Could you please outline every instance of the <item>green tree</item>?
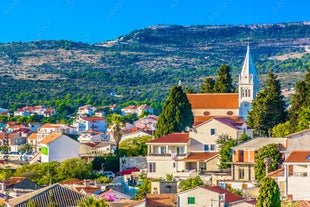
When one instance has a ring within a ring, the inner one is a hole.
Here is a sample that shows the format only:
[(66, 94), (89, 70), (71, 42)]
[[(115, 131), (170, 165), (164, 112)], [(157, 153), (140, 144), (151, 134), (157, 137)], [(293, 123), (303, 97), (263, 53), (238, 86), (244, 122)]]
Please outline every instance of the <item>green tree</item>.
[(123, 133), (124, 119), (121, 115), (117, 114), (113, 114), (112, 117), (112, 124), (113, 124), (111, 129), (111, 133), (116, 143), (116, 153), (118, 159), (119, 157), (119, 144), (121, 141)]
[(251, 138), (248, 134), (244, 133), (242, 133), (240, 137), (237, 141), (239, 142), (237, 143), (242, 143), (251, 139)]
[(232, 84), (232, 80), (230, 72), (231, 70), (229, 66), (225, 65), (221, 65), (219, 69), (218, 76), (214, 86), (213, 92), (218, 93), (231, 93), (235, 90)]
[(138, 155), (146, 156), (147, 152), (147, 147), (146, 142), (150, 141), (152, 140), (152, 136), (141, 136), (143, 137), (139, 137), (127, 139), (121, 142), (119, 146), (120, 154), (120, 156), (124, 156), (124, 155), (128, 157), (133, 156), (140, 156)]
[(198, 186), (203, 185), (203, 181), (201, 180), (200, 176), (195, 176), (197, 177), (186, 179), (187, 180), (183, 180), (179, 183), (178, 187), (182, 193), (183, 190), (184, 191), (194, 188)]
[(109, 206), (104, 200), (100, 199), (96, 199), (95, 197), (91, 196), (87, 197), (86, 197), (79, 201), (78, 205), (76, 206), (81, 207), (107, 207)]
[(275, 137), (285, 137), (289, 134), (293, 132), (293, 129), (290, 121), (286, 121), (285, 123), (280, 123), (276, 125), (272, 128), (272, 136)]
[(95, 157), (92, 161), (92, 169), (95, 170), (99, 171), (102, 170), (102, 164), (106, 163), (105, 162), (105, 158), (102, 156), (99, 156)]
[(261, 207), (280, 207), (281, 205), (280, 197), (280, 193), (279, 186), (278, 185), (274, 179), (269, 177), (265, 177), (262, 181), (259, 191), (259, 194), (256, 206)]
[(254, 128), (258, 133), (262, 132), (270, 136), (273, 128), (277, 124), (285, 122), (286, 117), (286, 113), (285, 108), (286, 108), (284, 98), (281, 94), (281, 88), (279, 80), (276, 79), (277, 77), (271, 70), (268, 75), (267, 83), (266, 84), (266, 88), (258, 93), (256, 99), (252, 103), (252, 109), (249, 113), (247, 122), (249, 126)]
[(186, 95), (183, 91), (181, 86), (173, 86), (171, 90), (170, 94), (166, 101), (165, 101), (162, 113), (159, 116), (157, 125), (157, 129), (155, 133), (156, 138), (175, 132), (180, 132), (184, 131), (186, 127), (191, 127), (193, 124), (193, 114), (191, 109), (191, 105), (188, 100)]
[(59, 170), (59, 176), (63, 179), (75, 178), (84, 179), (91, 178), (92, 174), (92, 166), (85, 161), (78, 158), (74, 158), (66, 160), (62, 162), (61, 162)]
[(238, 143), (237, 140), (233, 139), (233, 138), (228, 136), (227, 134), (224, 134), (219, 136), (216, 142), (219, 147), (219, 151), (220, 161), (219, 168), (221, 169), (225, 169), (229, 167), (229, 165), (225, 163), (227, 162), (232, 162), (232, 155), (231, 151), (232, 147), (236, 145)]
[(294, 131), (297, 129), (299, 113), (301, 112), (303, 107), (307, 105), (307, 98), (308, 92), (309, 90), (305, 81), (298, 81), (295, 86), (295, 93), (292, 95), (291, 100), (291, 105), (289, 111), (289, 119)]
[(264, 159), (266, 158), (270, 158), (271, 160), (270, 168), (269, 171), (273, 171), (277, 169), (281, 158), (279, 150), (276, 144), (269, 144), (259, 149), (257, 154), (255, 156), (255, 163), (254, 167), (255, 171), (255, 176), (257, 181), (260, 181), (265, 177), (266, 173), (266, 168), (264, 163)]
[(299, 114), (298, 118), (298, 122), (297, 129), (299, 131), (309, 128), (310, 116), (310, 106), (306, 106), (308, 107), (302, 107), (302, 109)]
[(206, 78), (205, 78), (204, 82), (201, 86), (200, 89), (200, 93), (213, 93), (214, 86), (215, 84), (215, 80), (212, 78), (208, 77)]
[(146, 194), (151, 193), (151, 180), (145, 179), (144, 179), (141, 185), (138, 187), (137, 194), (133, 199), (136, 200), (141, 200), (145, 198), (146, 196)]
[(33, 200), (29, 200), (27, 204), (27, 207), (39, 207), (38, 203), (37, 202)]

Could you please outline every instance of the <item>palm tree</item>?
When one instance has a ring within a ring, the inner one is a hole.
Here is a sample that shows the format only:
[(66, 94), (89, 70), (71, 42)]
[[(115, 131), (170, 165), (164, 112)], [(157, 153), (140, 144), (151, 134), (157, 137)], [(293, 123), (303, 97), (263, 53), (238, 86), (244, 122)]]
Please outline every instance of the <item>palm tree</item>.
[(83, 199), (79, 202), (77, 206), (80, 207), (108, 207), (108, 206), (104, 200), (98, 199), (95, 198), (91, 196), (92, 197), (87, 197)]
[(118, 159), (119, 157), (119, 144), (122, 138), (123, 133), (124, 121), (124, 117), (118, 114), (113, 114), (112, 119), (112, 124), (113, 124), (111, 129), (111, 133), (116, 143), (116, 155)]

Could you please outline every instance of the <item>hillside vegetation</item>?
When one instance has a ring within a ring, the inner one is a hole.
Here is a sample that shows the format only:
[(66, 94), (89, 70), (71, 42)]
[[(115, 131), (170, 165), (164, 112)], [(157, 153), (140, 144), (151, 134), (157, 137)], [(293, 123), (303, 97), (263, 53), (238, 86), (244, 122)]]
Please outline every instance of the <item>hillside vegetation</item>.
[(283, 87), (294, 87), (295, 80), (302, 79), (310, 59), (309, 49), (310, 43), (310, 23), (286, 23), (288, 24), (207, 26), (203, 25), (193, 26), (162, 25), (148, 27), (140, 30), (136, 30), (115, 40), (94, 44), (61, 40), (56, 41), (14, 42), (6, 44), (0, 44), (0, 74), (1, 78), (0, 107), (8, 108), (12, 106), (40, 104), (57, 105), (61, 99), (75, 105), (86, 104), (103, 105), (115, 103), (123, 103), (130, 100), (134, 100), (151, 103), (164, 101), (172, 85), (178, 84), (178, 80), (182, 80), (182, 84), (197, 91), (206, 76), (215, 76), (220, 65), (225, 64), (231, 66), (235, 82), (241, 69), (246, 51), (246, 45), (249, 39), (253, 58), (262, 83), (265, 81), (265, 76), (271, 68), (279, 76)]

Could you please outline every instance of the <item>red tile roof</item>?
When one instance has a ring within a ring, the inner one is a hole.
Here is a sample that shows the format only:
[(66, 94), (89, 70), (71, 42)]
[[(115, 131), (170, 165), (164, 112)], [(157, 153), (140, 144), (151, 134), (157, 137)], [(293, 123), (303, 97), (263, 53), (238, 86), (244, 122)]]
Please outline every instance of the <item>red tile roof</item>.
[(244, 198), (229, 191), (220, 187), (221, 186), (209, 186), (211, 187), (204, 186), (200, 186), (200, 187), (211, 191), (216, 192), (220, 194), (224, 194), (225, 192), (225, 201), (229, 203), (238, 201), (245, 200)]
[(274, 171), (267, 174), (266, 176), (269, 177), (273, 178), (282, 177), (284, 176), (284, 168), (279, 168), (281, 169), (278, 169)]
[(212, 94), (187, 94), (187, 97), (190, 103), (191, 103), (192, 109), (238, 109), (239, 107), (239, 94), (237, 93), (216, 93)]
[(148, 143), (188, 143), (190, 139), (188, 133), (174, 133), (167, 135), (151, 141), (147, 142)]
[(220, 153), (216, 152), (193, 152), (191, 153), (190, 154), (190, 155), (183, 159), (180, 160), (182, 161), (203, 161), (208, 160), (215, 157)]
[(59, 182), (62, 184), (73, 185), (71, 184), (83, 185), (84, 183), (84, 181), (77, 178), (74, 178), (67, 180)]
[(86, 121), (95, 121), (106, 120), (102, 117), (83, 117), (82, 119)]
[(41, 144), (48, 144), (53, 141), (57, 139), (61, 136), (62, 136), (62, 133), (51, 133), (50, 135), (43, 139), (40, 143)]
[(26, 138), (28, 139), (37, 139), (37, 133), (32, 133), (31, 135)]
[(289, 155), (285, 161), (285, 163), (300, 162), (309, 162), (310, 164), (310, 150), (294, 150), (296, 151), (292, 151)]
[(241, 122), (243, 123), (243, 118), (238, 116), (195, 116), (194, 119), (194, 126), (200, 125), (202, 123), (210, 120), (214, 118), (218, 119), (225, 118), (229, 118), (233, 120), (233, 121), (237, 123), (237, 122), (240, 123), (238, 122), (242, 123)]

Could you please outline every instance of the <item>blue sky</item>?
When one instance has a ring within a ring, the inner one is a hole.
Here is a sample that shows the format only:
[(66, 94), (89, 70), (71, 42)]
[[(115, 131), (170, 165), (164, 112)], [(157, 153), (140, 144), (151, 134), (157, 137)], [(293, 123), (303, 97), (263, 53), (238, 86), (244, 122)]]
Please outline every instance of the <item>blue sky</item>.
[(55, 0), (1, 0), (0, 7), (0, 25), (1, 29), (0, 38), (0, 42), (4, 43), (14, 41), (55, 40), (63, 39), (93, 43), (116, 39), (118, 37), (127, 34), (133, 30), (160, 24), (199, 25), (247, 24), (310, 21), (310, 0), (262, 0), (258, 1), (254, 0), (160, 0), (153, 1), (149, 0)]

